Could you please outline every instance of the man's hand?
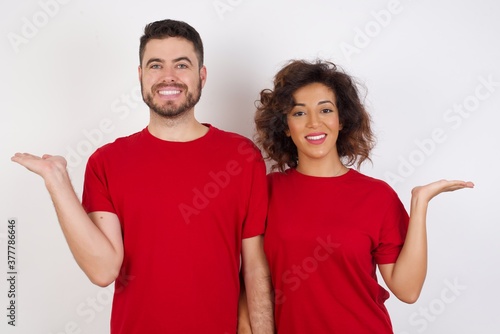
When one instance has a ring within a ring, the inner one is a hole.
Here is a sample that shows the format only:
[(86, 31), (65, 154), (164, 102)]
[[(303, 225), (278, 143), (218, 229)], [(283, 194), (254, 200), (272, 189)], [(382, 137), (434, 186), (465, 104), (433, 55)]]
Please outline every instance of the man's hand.
[(46, 154), (41, 157), (37, 156), (27, 153), (16, 153), (11, 159), (12, 161), (17, 163), (23, 166), (32, 172), (41, 176), (45, 181), (47, 185), (52, 181), (61, 181), (65, 178), (67, 178), (67, 171), (66, 173), (67, 161), (61, 156), (54, 156)]

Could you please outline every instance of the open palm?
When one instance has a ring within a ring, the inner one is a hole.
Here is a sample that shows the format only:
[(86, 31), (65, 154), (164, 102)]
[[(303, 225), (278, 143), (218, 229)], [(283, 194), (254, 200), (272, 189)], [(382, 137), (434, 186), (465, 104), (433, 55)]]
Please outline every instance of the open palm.
[(17, 153), (10, 159), (13, 161), (20, 164), (29, 170), (43, 177), (44, 178), (50, 174), (58, 171), (65, 170), (67, 165), (67, 161), (61, 156), (54, 156), (46, 154), (41, 157), (27, 153)]
[(453, 191), (465, 188), (472, 188), (475, 186), (472, 182), (457, 180), (440, 180), (428, 184), (423, 186), (418, 186), (412, 189), (412, 196), (420, 198), (424, 200), (429, 201), (440, 193)]

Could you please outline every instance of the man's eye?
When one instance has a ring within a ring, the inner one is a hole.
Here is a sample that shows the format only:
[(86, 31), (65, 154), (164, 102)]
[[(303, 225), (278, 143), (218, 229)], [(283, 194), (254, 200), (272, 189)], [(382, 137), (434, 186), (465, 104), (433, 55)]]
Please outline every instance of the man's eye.
[(160, 69), (161, 67), (161, 65), (157, 64), (153, 64), (149, 67), (152, 69)]
[(185, 69), (189, 67), (185, 64), (178, 64), (177, 67), (181, 69)]

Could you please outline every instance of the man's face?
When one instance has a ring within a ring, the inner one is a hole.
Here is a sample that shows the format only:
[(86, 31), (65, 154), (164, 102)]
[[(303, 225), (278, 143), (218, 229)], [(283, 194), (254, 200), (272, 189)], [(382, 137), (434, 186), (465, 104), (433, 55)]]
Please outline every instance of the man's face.
[(152, 39), (146, 45), (141, 65), (139, 68), (139, 74), (143, 99), (153, 112), (165, 118), (176, 118), (194, 110), (194, 107), (201, 97), (201, 90), (205, 83), (206, 77), (206, 67), (200, 69), (197, 57), (192, 43), (182, 38), (170, 37), (162, 39)]

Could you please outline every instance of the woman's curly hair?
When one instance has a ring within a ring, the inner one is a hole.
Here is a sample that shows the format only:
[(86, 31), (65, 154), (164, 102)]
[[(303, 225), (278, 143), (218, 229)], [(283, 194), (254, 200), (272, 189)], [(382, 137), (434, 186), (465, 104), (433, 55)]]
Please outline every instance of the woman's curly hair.
[(255, 119), (257, 133), (255, 139), (257, 144), (262, 147), (266, 154), (266, 158), (274, 160), (273, 169), (277, 169), (282, 172), (286, 170), (287, 166), (293, 168), (297, 167), (298, 161), (298, 155), (297, 148), (290, 137), (285, 134), (288, 129), (287, 120), (287, 115), (292, 109), (294, 104), (293, 95), (298, 89), (312, 83), (320, 83), (330, 88), (335, 95), (339, 114), (339, 121), (342, 126), (336, 144), (339, 156), (347, 166), (357, 165), (358, 169), (365, 160), (371, 161), (369, 155), (375, 144), (375, 140), (371, 127), (371, 119), (360, 100), (357, 85), (352, 77), (341, 70), (333, 63), (320, 60), (313, 62), (302, 60), (292, 60), (277, 73), (274, 80), (274, 90), (265, 89), (260, 92), (260, 101), (257, 101), (257, 108)]

